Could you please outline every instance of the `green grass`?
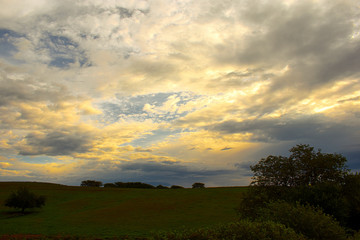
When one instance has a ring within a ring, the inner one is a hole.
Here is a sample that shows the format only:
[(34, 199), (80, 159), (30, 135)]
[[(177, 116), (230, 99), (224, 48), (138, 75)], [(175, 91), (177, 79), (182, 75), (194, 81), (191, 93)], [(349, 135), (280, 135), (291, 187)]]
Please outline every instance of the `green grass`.
[[(236, 213), (234, 209), (238, 205), (242, 194), (247, 188), (241, 187), (194, 189), (127, 189), (75, 187), (45, 183), (30, 183), (0, 182), (0, 235), (11, 234), (39, 234), (47, 236), (54, 236), (58, 235), (67, 236), (94, 237), (136, 236), (148, 236), (153, 232), (216, 226), (236, 220)], [(45, 195), (47, 199), (45, 206), (41, 209), (33, 210), (24, 215), (19, 214), (3, 205), (4, 201), (11, 192), (16, 190), (20, 186), (25, 186), (38, 195)]]

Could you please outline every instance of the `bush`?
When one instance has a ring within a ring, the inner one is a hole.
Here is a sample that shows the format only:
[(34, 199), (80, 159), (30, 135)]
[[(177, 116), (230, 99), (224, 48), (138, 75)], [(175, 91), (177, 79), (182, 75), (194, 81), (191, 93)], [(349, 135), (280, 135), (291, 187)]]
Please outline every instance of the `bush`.
[(285, 202), (278, 201), (267, 204), (267, 207), (260, 210), (260, 214), (262, 219), (277, 222), (283, 224), (287, 227), (294, 229), (296, 232), (301, 234), (311, 239), (337, 240), (346, 239), (346, 235), (345, 231), (333, 217), (324, 213), (321, 209), (308, 205), (301, 205), (300, 203), (296, 203), (295, 205)]
[(205, 184), (203, 183), (195, 182), (197, 183), (192, 184), (192, 188), (205, 188)]
[(169, 188), (174, 189), (182, 189), (185, 187), (177, 185), (173, 185)]
[(215, 240), (231, 239), (236, 240), (300, 240), (307, 239), (300, 234), (297, 234), (293, 229), (288, 228), (281, 224), (269, 221), (261, 222), (254, 222), (247, 220), (243, 220), (238, 222), (209, 229), (188, 230), (182, 231), (176, 231), (159, 234), (153, 237), (154, 240), (206, 240), (210, 239)]
[(289, 193), (287, 199), (294, 203), (297, 201), (304, 205), (306, 204), (321, 208), (325, 214), (329, 214), (335, 217), (341, 224), (346, 225), (346, 221), (348, 213), (348, 209), (346, 205), (342, 187), (341, 185), (334, 183), (323, 183), (312, 186), (306, 186), (292, 189)]
[(161, 185), (156, 186), (157, 189), (169, 189), (169, 187)]
[(103, 185), (101, 181), (89, 180), (84, 180), (86, 181), (82, 181), (81, 184), (82, 187), (101, 187)]
[(285, 194), (287, 187), (267, 186), (250, 186), (246, 192), (244, 192), (239, 207), (236, 209), (238, 214), (241, 219), (246, 218), (254, 220), (260, 217), (259, 209), (265, 208), (268, 203), (272, 201), (276, 201), (282, 199)]
[[(360, 228), (360, 176), (359, 172), (354, 174), (350, 174), (346, 177), (345, 181), (345, 185), (343, 187), (343, 194), (345, 197), (345, 203), (348, 209), (347, 227), (348, 226), (352, 228), (352, 229), (359, 230)], [(360, 238), (360, 233), (359, 236)]]
[(155, 188), (155, 187), (149, 184), (140, 182), (115, 182), (116, 187), (121, 188), (142, 188), (151, 189)]
[(16, 208), (20, 209), (23, 214), (27, 208), (40, 208), (45, 205), (45, 196), (37, 196), (33, 193), (29, 191), (26, 187), (22, 187), (17, 190), (17, 192), (13, 192), (5, 201), (5, 206), (10, 207)]
[(104, 186), (106, 188), (110, 188), (108, 187), (113, 188), (114, 188), (117, 186), (113, 183), (105, 183)]

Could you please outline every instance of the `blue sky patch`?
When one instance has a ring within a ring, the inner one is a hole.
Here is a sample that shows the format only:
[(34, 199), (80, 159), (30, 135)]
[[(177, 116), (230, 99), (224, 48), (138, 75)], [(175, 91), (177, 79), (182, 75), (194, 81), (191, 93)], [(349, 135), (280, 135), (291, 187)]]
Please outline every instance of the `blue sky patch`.
[[(116, 101), (102, 103), (101, 106), (105, 115), (104, 120), (111, 123), (119, 121), (121, 119), (129, 119), (139, 121), (143, 121), (151, 118), (155, 122), (169, 122), (176, 119), (186, 115), (191, 111), (180, 112), (176, 110), (179, 106), (185, 105), (189, 102), (199, 98), (202, 96), (190, 93), (176, 92), (171, 92), (169, 93), (160, 93), (152, 94), (140, 95), (129, 97), (124, 97), (117, 95)], [(165, 105), (169, 101), (171, 101), (171, 99), (175, 99), (172, 104), (167, 104), (174, 109), (167, 110)], [(146, 109), (147, 107), (152, 109), (155, 111), (150, 111)]]
[(75, 63), (79, 62), (80, 66), (90, 66), (89, 60), (86, 56), (85, 51), (81, 50), (78, 43), (65, 36), (58, 36), (49, 34), (48, 37), (42, 38), (42, 45), (40, 48), (48, 49), (51, 60), (48, 65), (60, 68), (66, 68)]
[(11, 58), (15, 52), (16, 53), (18, 51), (17, 47), (14, 44), (14, 40), (23, 36), (20, 34), (11, 30), (5, 29), (0, 29), (0, 56), (8, 58)]

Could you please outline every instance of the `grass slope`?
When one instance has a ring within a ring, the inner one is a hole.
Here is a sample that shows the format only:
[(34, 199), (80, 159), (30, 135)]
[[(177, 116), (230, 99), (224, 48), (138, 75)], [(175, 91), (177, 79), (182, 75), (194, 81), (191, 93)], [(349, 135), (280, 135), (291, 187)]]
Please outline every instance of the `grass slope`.
[[(50, 236), (59, 235), (106, 237), (122, 236), (126, 235), (133, 236), (148, 236), (151, 232), (205, 227), (209, 227), (235, 220), (236, 216), (234, 209), (238, 204), (242, 194), (247, 189), (242, 187), (194, 189), (129, 189), (76, 187), (45, 183), (19, 182), (0, 182), (0, 236), (6, 234), (38, 234)], [(29, 214), (21, 215), (8, 208), (3, 206), (4, 201), (11, 192), (21, 186), (26, 186), (33, 192), (47, 197), (46, 206), (39, 210), (28, 210)]]

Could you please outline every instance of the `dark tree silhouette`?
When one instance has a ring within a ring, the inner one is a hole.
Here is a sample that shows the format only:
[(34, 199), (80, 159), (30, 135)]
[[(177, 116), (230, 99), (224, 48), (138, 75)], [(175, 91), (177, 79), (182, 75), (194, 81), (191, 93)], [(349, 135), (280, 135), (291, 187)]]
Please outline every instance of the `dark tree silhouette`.
[(104, 186), (106, 188), (111, 187), (109, 188), (113, 188), (118, 187), (113, 183), (105, 183)]
[(82, 187), (100, 187), (104, 184), (100, 181), (90, 180), (84, 180), (86, 181), (82, 181), (81, 184)]
[(29, 191), (26, 187), (22, 187), (17, 190), (17, 192), (13, 192), (5, 201), (5, 206), (10, 207), (16, 208), (20, 209), (23, 214), (26, 210), (24, 209), (33, 208), (41, 208), (44, 204), (45, 206), (45, 196), (37, 196), (33, 193)]
[(150, 189), (155, 188), (153, 185), (145, 183), (139, 182), (116, 182), (114, 183), (116, 187), (121, 188), (148, 188)]
[(279, 201), (285, 201), (292, 204), (298, 203), (305, 205), (309, 205), (320, 208), (325, 213), (331, 215), (344, 226), (355, 230), (359, 230), (360, 208), (360, 177), (359, 173), (351, 173), (345, 164), (347, 160), (342, 155), (334, 153), (335, 154), (322, 153), (321, 150), (316, 151), (308, 145), (298, 145), (290, 149), (291, 154), (289, 157), (279, 156), (269, 156), (260, 160), (256, 165), (250, 167), (254, 174), (253, 181), (247, 192), (242, 197), (241, 204), (238, 209), (238, 212), (241, 217), (248, 217), (254, 219), (261, 217), (262, 213), (257, 210), (267, 208), (268, 203)]
[(345, 177), (349, 173), (349, 169), (345, 166), (346, 158), (339, 154), (333, 153), (335, 154), (322, 153), (319, 149), (316, 153), (312, 146), (300, 144), (290, 149), (291, 154), (289, 157), (279, 156), (273, 156), (271, 155), (266, 158), (261, 159), (256, 165), (250, 167), (254, 174), (253, 180), (252, 184), (260, 186), (296, 186), (315, 185), (319, 183), (332, 182), (344, 182)]
[(205, 188), (205, 184), (203, 183), (195, 182), (197, 183), (192, 184), (192, 188)]

